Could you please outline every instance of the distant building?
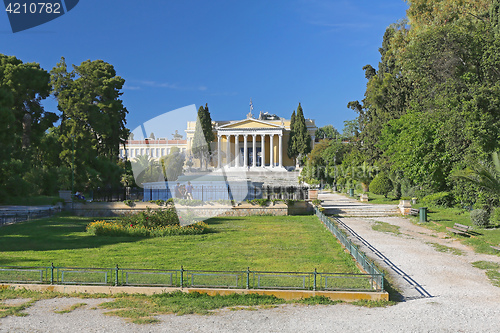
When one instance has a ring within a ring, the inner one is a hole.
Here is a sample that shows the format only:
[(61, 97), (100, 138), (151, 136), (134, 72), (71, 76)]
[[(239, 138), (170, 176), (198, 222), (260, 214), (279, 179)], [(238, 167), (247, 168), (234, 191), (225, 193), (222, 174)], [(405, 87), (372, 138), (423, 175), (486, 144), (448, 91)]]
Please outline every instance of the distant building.
[(169, 140), (165, 138), (158, 138), (160, 139), (130, 140), (126, 140), (125, 148), (120, 148), (120, 157), (126, 159), (132, 160), (139, 156), (144, 155), (149, 156), (154, 159), (159, 159), (170, 154), (172, 148), (179, 148), (180, 151), (185, 153), (187, 150), (187, 140)]

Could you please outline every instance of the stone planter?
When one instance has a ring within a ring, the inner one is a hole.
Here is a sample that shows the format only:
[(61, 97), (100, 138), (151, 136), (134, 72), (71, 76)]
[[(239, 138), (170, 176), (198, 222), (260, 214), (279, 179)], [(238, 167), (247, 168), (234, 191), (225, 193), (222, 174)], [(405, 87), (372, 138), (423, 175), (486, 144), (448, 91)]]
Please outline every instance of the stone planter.
[(309, 200), (313, 200), (318, 199), (318, 196), (319, 190), (315, 189), (309, 189), (308, 192), (308, 198)]
[(369, 200), (368, 195), (365, 193), (364, 193), (360, 195), (360, 201), (363, 202), (368, 202)]
[(66, 202), (72, 202), (71, 193), (71, 191), (69, 190), (59, 190), (59, 197), (63, 199)]
[(408, 215), (410, 214), (411, 206), (411, 201), (409, 200), (400, 200), (399, 204), (398, 206), (400, 210), (402, 215)]

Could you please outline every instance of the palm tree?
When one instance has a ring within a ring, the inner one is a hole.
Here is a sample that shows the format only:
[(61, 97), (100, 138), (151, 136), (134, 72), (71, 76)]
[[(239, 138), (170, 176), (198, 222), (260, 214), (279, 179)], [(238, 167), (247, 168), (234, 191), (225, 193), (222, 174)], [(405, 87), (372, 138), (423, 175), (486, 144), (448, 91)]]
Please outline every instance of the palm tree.
[(458, 170), (453, 172), (452, 175), (453, 178), (461, 179), (471, 183), (488, 192), (496, 197), (500, 197), (500, 161), (497, 151), (492, 154), (492, 163), (479, 162), (474, 165), (463, 170)]

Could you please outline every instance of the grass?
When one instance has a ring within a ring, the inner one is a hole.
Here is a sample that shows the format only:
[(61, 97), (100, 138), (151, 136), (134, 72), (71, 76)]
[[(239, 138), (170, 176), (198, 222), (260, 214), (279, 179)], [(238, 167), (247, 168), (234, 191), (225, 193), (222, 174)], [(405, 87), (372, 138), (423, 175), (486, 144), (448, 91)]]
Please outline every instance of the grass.
[[(138, 294), (130, 295), (126, 294), (108, 295), (98, 294), (94, 295), (82, 294), (66, 294), (50, 292), (38, 292), (23, 290), (2, 289), (0, 293), (0, 301), (15, 298), (25, 298), (29, 301), (17, 306), (8, 306), (0, 303), (0, 318), (12, 315), (25, 316), (24, 310), (39, 300), (60, 297), (101, 298), (112, 298), (114, 300), (102, 303), (97, 307), (107, 310), (106, 314), (120, 317), (137, 324), (148, 324), (160, 322), (155, 316), (163, 314), (175, 314), (179, 315), (192, 314), (209, 315), (220, 309), (227, 308), (232, 311), (242, 310), (253, 311), (260, 309), (272, 309), (281, 304), (314, 305), (333, 305), (345, 302), (331, 300), (323, 296), (316, 296), (304, 299), (288, 301), (272, 296), (251, 294), (245, 295), (236, 294), (211, 296), (201, 293), (184, 293), (179, 291), (149, 296)], [(349, 304), (366, 307), (381, 307), (390, 306), (397, 303), (390, 301), (357, 301)], [(68, 313), (87, 304), (82, 302), (60, 311), (55, 313)]]
[(247, 266), (252, 270), (287, 271), (313, 271), (315, 267), (320, 272), (359, 273), (350, 256), (344, 252), (338, 242), (314, 216), (278, 216), (214, 218), (206, 221), (214, 232), (201, 235), (189, 235), (154, 238), (92, 236), (85, 232), (86, 225), (95, 219), (69, 216), (56, 216), (49, 218), (15, 224), (0, 228), (0, 253), (0, 266), (49, 266), (53, 262), (55, 266), (102, 267), (114, 267), (117, 263), (120, 267), (132, 268), (179, 269), (182, 264), (185, 269), (218, 270), (246, 270)]
[(432, 245), (436, 251), (442, 252), (445, 253), (450, 253), (456, 255), (463, 255), (463, 253), (461, 250), (443, 245), (436, 243), (431, 242), (427, 242), (427, 244)]
[(397, 226), (384, 222), (378, 221), (377, 220), (373, 226), (372, 224), (372, 229), (376, 231), (390, 233), (392, 233), (396, 235), (400, 235), (401, 234), (399, 225)]
[(476, 261), (478, 262), (473, 262), (472, 265), (477, 268), (485, 270), (492, 269), (498, 269), (500, 268), (500, 264), (496, 263), (497, 262), (483, 261)]
[(486, 270), (486, 274), (487, 276), (490, 280), (493, 285), (497, 287), (500, 287), (500, 273), (498, 269), (500, 268), (500, 264), (496, 263), (497, 262), (483, 261), (479, 261), (472, 263), (473, 266), (481, 269)]
[(86, 303), (78, 303), (71, 306), (66, 309), (57, 311), (54, 311), (55, 313), (60, 314), (70, 313), (71, 312), (88, 304)]
[[(461, 240), (465, 244), (473, 247), (476, 252), (481, 253), (500, 255), (500, 251), (497, 251), (491, 248), (491, 245), (496, 245), (500, 244), (500, 226), (491, 226), (487, 228), (481, 228), (473, 225), (473, 237), (458, 236), (447, 231), (446, 227), (452, 227), (456, 223), (470, 226), (472, 225), (469, 212), (463, 209), (456, 208), (430, 207), (428, 210), (428, 223), (419, 223), (420, 225), (439, 232), (448, 232), (451, 237), (455, 237)], [(410, 217), (412, 222), (417, 223), (419, 217)]]

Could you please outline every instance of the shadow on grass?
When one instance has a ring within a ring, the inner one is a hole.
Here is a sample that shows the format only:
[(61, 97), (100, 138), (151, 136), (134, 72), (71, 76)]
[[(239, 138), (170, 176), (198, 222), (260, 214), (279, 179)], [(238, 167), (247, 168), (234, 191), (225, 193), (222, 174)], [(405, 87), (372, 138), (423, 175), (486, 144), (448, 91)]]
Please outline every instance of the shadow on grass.
[[(86, 218), (71, 216), (54, 216), (49, 218), (23, 222), (5, 226), (0, 228), (0, 252), (31, 251), (41, 251), (71, 249), (92, 248), (96, 248), (113, 244), (129, 242), (134, 242), (144, 239), (139, 237), (96, 237), (86, 233), (86, 228), (87, 224), (95, 220), (95, 218)], [(1, 259), (0, 263), (4, 263)]]

